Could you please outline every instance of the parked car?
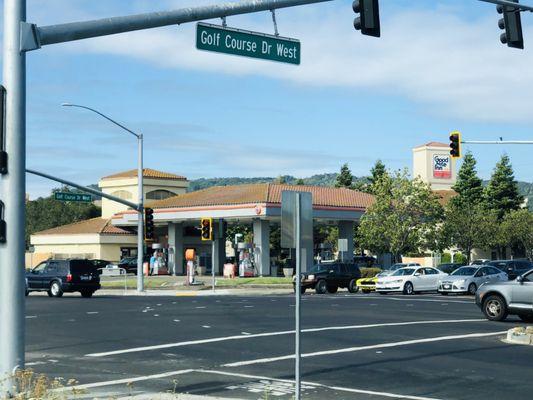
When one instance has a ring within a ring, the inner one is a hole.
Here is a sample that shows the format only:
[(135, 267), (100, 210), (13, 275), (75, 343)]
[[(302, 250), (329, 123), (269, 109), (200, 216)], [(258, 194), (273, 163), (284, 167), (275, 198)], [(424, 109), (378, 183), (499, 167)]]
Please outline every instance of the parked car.
[(456, 270), (461, 267), (465, 266), (465, 264), (463, 263), (445, 263), (437, 265), (437, 269), (438, 269), (448, 274), (451, 274)]
[(420, 263), (396, 263), (387, 268), (383, 269), (377, 276), (378, 277), (383, 277), (392, 275), (394, 272), (401, 268), (410, 267), (420, 267)]
[(471, 261), (470, 265), (484, 265), (489, 263), (491, 261), (487, 259), (476, 259), (472, 261)]
[(377, 276), (373, 277), (367, 278), (361, 278), (356, 281), (356, 286), (358, 292), (360, 290), (364, 293), (369, 293), (375, 291), (376, 289)]
[(517, 315), (524, 321), (529, 323), (533, 322), (533, 270), (519, 276), (515, 280), (491, 283), (481, 286), (476, 293), (476, 304), (480, 307), (486, 318), (492, 321), (500, 321), (505, 320), (508, 315)]
[(376, 284), (376, 291), (381, 294), (385, 294), (391, 292), (401, 292), (404, 294), (408, 295), (423, 291), (437, 291), (438, 286), (438, 282), (448, 275), (435, 268), (429, 267), (405, 267), (397, 270), (392, 274), (388, 276), (378, 278)]
[(484, 284), (499, 281), (507, 281), (508, 278), (506, 273), (492, 266), (463, 266), (454, 271), (452, 274), (439, 281), (438, 290), (442, 295), (447, 295), (450, 293), (467, 293), (474, 295), (479, 287)]
[[(347, 288), (352, 293), (357, 292), (356, 282), (361, 276), (359, 268), (356, 264), (335, 262), (333, 263), (323, 263), (315, 265), (309, 272), (301, 274), (301, 293), (303, 293), (308, 289), (314, 289), (317, 294), (323, 294), (327, 292), (332, 293), (336, 293), (339, 288)], [(295, 283), (296, 276), (293, 279), (293, 288), (295, 288)]]
[(46, 291), (50, 297), (60, 297), (66, 292), (80, 292), (82, 296), (87, 298), (92, 296), (96, 290), (100, 289), (100, 279), (96, 268), (90, 260), (80, 259), (70, 259), (68, 260), (49, 260), (41, 263), (31, 270), (26, 273), (26, 286), (25, 291), (26, 296), (33, 291)]
[[(103, 268), (107, 268), (108, 265), (113, 264), (110, 262), (105, 260), (95, 259), (91, 259), (90, 262), (98, 269), (96, 270)], [(101, 274), (101, 271), (98, 272)]]
[(365, 267), (371, 268), (375, 265), (377, 261), (375, 257), (369, 256), (354, 256), (353, 261), (353, 263), (358, 265), (360, 268)]
[(526, 260), (514, 259), (516, 260), (497, 260), (489, 262), (488, 265), (495, 267), (507, 273), (509, 280), (513, 280), (517, 277), (532, 269), (533, 269), (533, 265), (530, 261)]
[[(118, 264), (118, 268), (122, 268), (126, 270), (126, 273), (132, 273), (136, 275), (137, 273), (137, 258), (136, 256), (134, 257), (126, 257), (121, 260)], [(149, 262), (149, 256), (145, 255), (144, 258), (144, 262)]]

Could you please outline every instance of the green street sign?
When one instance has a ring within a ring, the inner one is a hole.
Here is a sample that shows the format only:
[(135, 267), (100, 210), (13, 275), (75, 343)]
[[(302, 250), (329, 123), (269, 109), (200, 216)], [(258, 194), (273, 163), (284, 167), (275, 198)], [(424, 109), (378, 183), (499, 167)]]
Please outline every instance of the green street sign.
[(197, 23), (196, 49), (235, 55), (281, 62), (298, 65), (300, 64), (300, 41), (295, 39), (287, 38), (255, 32), (232, 28), (222, 27), (218, 25), (203, 23)]
[(55, 200), (63, 201), (84, 202), (92, 202), (92, 196), (87, 194), (68, 193), (62, 192), (55, 192), (54, 194)]

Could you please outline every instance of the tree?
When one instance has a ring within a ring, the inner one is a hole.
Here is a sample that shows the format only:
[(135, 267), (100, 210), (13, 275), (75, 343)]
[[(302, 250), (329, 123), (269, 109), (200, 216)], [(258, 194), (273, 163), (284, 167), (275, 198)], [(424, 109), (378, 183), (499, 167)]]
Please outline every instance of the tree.
[(302, 186), (300, 185), (305, 185), (305, 183), (303, 179), (302, 178), (299, 178), (298, 180), (297, 178), (296, 185)]
[(470, 263), (472, 250), (475, 248), (489, 248), (496, 244), (494, 241), (499, 239), (498, 231), (497, 214), (493, 211), (487, 210), (481, 203), (468, 205), (466, 201), (450, 201), (446, 207), (445, 220), (443, 228), (443, 234), (448, 242), (461, 250), (466, 255), (467, 263)]
[(366, 248), (374, 253), (392, 253), (396, 261), (400, 261), (402, 254), (424, 250), (434, 250), (436, 245), (434, 239), (443, 215), (443, 210), (436, 195), (432, 192), (429, 186), (418, 179), (410, 180), (405, 170), (392, 176), (385, 174), (379, 179), (374, 187), (375, 195), (375, 202), (367, 210), (361, 221), (358, 231), (358, 238), (362, 247)]
[(382, 161), (379, 158), (375, 163), (370, 172), (371, 172), (371, 176), (369, 178), (370, 185), (373, 186), (387, 173), (386, 168)]
[[(101, 209), (91, 203), (63, 202), (55, 200), (53, 195), (27, 202), (26, 207), (26, 230), (25, 237), (27, 247), (30, 242), (30, 237), (33, 233), (84, 220), (101, 216)], [(68, 188), (63, 187), (60, 191), (69, 192)], [(60, 190), (56, 189), (52, 193)]]
[(339, 188), (341, 187), (348, 188), (352, 188), (353, 180), (353, 176), (349, 167), (347, 163), (346, 163), (342, 165), (340, 172), (337, 176), (336, 178), (335, 187)]
[(502, 241), (508, 244), (512, 247), (519, 247), (524, 250), (526, 257), (533, 257), (533, 213), (526, 209), (519, 209), (521, 210), (512, 211), (505, 215), (501, 225), (501, 231)]
[(500, 160), (496, 165), (490, 180), (485, 191), (485, 196), (488, 208), (496, 211), (498, 215), (498, 219), (502, 220), (505, 214), (513, 210), (518, 210), (525, 199), (523, 197), (519, 192), (518, 186), (514, 177), (514, 173), (508, 155), (503, 155)]
[(471, 152), (467, 152), (464, 157), (461, 167), (458, 173), (456, 184), (452, 188), (459, 195), (451, 201), (460, 201), (467, 206), (478, 204), (480, 203), (483, 197), (483, 189), (482, 180), (477, 176), (476, 165), (476, 161)]

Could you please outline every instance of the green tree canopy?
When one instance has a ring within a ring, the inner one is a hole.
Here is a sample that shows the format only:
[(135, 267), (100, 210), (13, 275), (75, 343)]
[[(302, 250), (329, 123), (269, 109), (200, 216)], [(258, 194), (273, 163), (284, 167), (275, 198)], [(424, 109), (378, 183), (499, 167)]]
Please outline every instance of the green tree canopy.
[(485, 195), (487, 206), (491, 209), (496, 211), (500, 220), (510, 211), (519, 209), (524, 200), (523, 196), (519, 192), (518, 186), (514, 176), (514, 172), (509, 159), (508, 155), (503, 155), (500, 160), (496, 165), (490, 180), (485, 191)]
[[(84, 220), (101, 216), (101, 209), (91, 203), (65, 202), (55, 200), (53, 193), (60, 190), (55, 189), (50, 197), (40, 198), (26, 203), (26, 230), (25, 234), (26, 244), (28, 246), (30, 242), (30, 237), (33, 233)], [(70, 191), (66, 188), (62, 188), (61, 191)]]
[(353, 180), (353, 176), (349, 167), (347, 163), (346, 163), (342, 165), (340, 172), (337, 176), (336, 178), (335, 187), (339, 188), (341, 187), (348, 188), (352, 188)]
[(451, 201), (460, 201), (466, 205), (472, 205), (480, 203), (483, 197), (483, 187), (482, 180), (478, 177), (476, 169), (476, 161), (471, 152), (467, 152), (464, 157), (463, 162), (459, 170), (456, 182), (452, 189), (458, 193), (458, 196)]
[(371, 186), (375, 185), (383, 176), (387, 173), (386, 168), (382, 161), (379, 158), (375, 163), (370, 172), (371, 172), (371, 176), (369, 177), (369, 181)]
[(526, 209), (521, 209), (519, 210), (512, 211), (505, 215), (501, 225), (501, 229), (502, 241), (511, 245), (511, 247), (520, 247), (525, 251), (525, 255), (529, 257), (533, 257), (533, 213)]
[(443, 210), (437, 198), (428, 185), (418, 179), (410, 180), (406, 171), (396, 173), (392, 176), (386, 174), (379, 179), (374, 187), (376, 202), (369, 207), (362, 218), (358, 231), (358, 236), (361, 246), (375, 253), (392, 253), (397, 261), (401, 260), (401, 255), (410, 252), (417, 252), (428, 249), (433, 251), (436, 245), (435, 239), (443, 214)]

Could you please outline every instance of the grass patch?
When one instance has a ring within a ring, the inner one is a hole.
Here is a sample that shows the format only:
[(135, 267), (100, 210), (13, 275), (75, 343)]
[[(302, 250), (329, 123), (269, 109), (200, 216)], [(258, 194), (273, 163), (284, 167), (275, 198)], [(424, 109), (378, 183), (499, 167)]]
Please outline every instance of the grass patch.
[(259, 285), (287, 285), (292, 284), (292, 277), (255, 277), (253, 278), (246, 278), (224, 279), (217, 279), (217, 286), (236, 286)]

